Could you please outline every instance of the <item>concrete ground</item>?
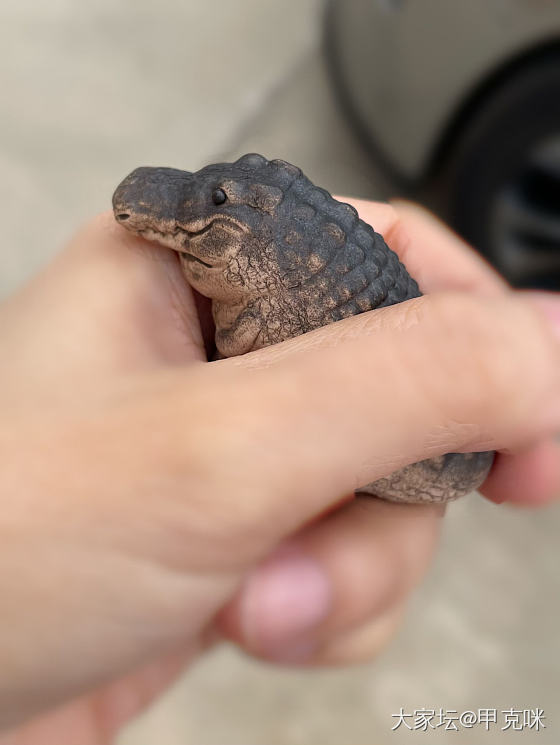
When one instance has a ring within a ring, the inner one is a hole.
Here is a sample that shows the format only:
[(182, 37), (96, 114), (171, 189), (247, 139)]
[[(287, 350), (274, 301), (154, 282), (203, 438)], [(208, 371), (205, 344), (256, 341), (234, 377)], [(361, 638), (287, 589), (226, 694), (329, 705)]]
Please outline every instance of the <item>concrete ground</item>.
[[(87, 216), (108, 207), (114, 185), (137, 164), (185, 166), (192, 170), (212, 160), (257, 150), (301, 165), (313, 180), (339, 193), (371, 197), (385, 196), (378, 176), (334, 104), (320, 52), (320, 0), (277, 3), (275, 0), (238, 0), (230, 3), (198, 3), (184, 0), (97, 0), (96, 2), (4, 0), (0, 7), (0, 205), (2, 205), (3, 243), (0, 245), (0, 295), (10, 293), (54, 254), (61, 244)], [(456, 733), (439, 729), (429, 734), (430, 742), (509, 743), (523, 741), (553, 745), (560, 741), (560, 576), (557, 567), (560, 512), (557, 508), (531, 512), (496, 507), (474, 495), (449, 509), (442, 544), (430, 576), (412, 600), (405, 625), (392, 647), (376, 662), (351, 669), (303, 673), (266, 667), (240, 656), (233, 648), (218, 649), (187, 673), (162, 700), (123, 733), (118, 745), (372, 745), (380, 742), (411, 743), (425, 741), (428, 736), (401, 728), (390, 732), (401, 706), (408, 713), (422, 708), (462, 711), (497, 708), (502, 723), (489, 732), (477, 728)], [(544, 709), (548, 728), (539, 733), (502, 731), (504, 709)]]

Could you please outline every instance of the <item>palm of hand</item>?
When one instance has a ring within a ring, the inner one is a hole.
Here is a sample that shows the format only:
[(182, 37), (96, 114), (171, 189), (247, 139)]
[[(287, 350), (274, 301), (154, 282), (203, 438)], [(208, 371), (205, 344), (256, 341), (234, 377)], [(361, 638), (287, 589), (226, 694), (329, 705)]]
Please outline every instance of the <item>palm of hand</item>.
[[(130, 238), (114, 225), (109, 215), (98, 219), (101, 223), (77, 236), (68, 249), (20, 295), (9, 302), (3, 320), (6, 330), (4, 338), (9, 345), (14, 314), (23, 318), (23, 325), (39, 325), (56, 330), (54, 343), (59, 345), (58, 351), (44, 345), (42, 332), (23, 336), (29, 349), (22, 349), (22, 320), (17, 323), (17, 335), (13, 334), (14, 359), (33, 359), (34, 366), (14, 370), (13, 382), (20, 384), (22, 375), (28, 375), (30, 388), (37, 390), (35, 375), (43, 378), (40, 388), (45, 394), (89, 398), (110, 387), (119, 376), (170, 364), (187, 365), (205, 360), (204, 346), (193, 295), (183, 279), (175, 256)], [(170, 683), (196, 651), (192, 649), (174, 653), (125, 678), (101, 687), (95, 691), (35, 720), (17, 731), (0, 736), (1, 745), (95, 745), (111, 741), (120, 727), (142, 710)], [(99, 229), (106, 233), (107, 241), (99, 243)], [(9, 398), (9, 382), (4, 383), (5, 394)], [(53, 334), (45, 335), (53, 345)], [(30, 306), (28, 295), (34, 298)]]

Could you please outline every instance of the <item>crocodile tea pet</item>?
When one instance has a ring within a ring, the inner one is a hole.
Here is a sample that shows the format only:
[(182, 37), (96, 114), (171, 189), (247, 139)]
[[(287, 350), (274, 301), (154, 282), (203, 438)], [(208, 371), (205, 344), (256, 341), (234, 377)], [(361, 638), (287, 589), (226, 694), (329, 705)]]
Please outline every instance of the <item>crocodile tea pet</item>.
[[(281, 160), (268, 160), (257, 154), (246, 155), (233, 163), (212, 164), (194, 173), (168, 168), (137, 168), (118, 186), (113, 197), (115, 219), (126, 229), (178, 252), (187, 282), (212, 301), (216, 348), (227, 358), (274, 344), (350, 316), (420, 296), (419, 287), (381, 236), (359, 218), (355, 208), (334, 199), (327, 191), (312, 184), (298, 168)], [(405, 502), (442, 502), (462, 496), (482, 484), (493, 462), (493, 452), (455, 454), (451, 453), (412, 464), (357, 491), (390, 500)]]

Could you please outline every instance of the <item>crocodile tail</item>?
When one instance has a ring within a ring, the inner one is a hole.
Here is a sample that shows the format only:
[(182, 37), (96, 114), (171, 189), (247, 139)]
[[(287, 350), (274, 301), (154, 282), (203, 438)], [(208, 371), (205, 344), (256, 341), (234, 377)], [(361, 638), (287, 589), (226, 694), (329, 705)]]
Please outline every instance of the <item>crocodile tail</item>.
[(481, 485), (489, 473), (494, 457), (494, 452), (477, 452), (473, 453), (452, 453), (414, 463), (372, 483), (356, 490), (356, 494), (365, 494), (382, 498), (389, 501), (411, 503), (422, 503), (445, 502), (456, 499), (471, 492)]

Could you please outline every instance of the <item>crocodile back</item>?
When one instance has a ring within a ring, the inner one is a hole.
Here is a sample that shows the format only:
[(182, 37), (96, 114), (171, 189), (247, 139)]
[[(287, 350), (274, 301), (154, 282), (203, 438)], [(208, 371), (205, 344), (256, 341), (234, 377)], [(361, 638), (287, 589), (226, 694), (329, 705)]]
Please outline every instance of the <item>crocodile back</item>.
[(326, 190), (316, 186), (298, 169), (281, 161), (268, 161), (266, 176), (282, 189), (284, 196), (272, 224), (277, 265), (284, 284), (306, 311), (306, 322), (309, 329), (377, 308), (395, 304), (421, 295), (417, 283), (409, 274), (395, 252), (390, 249), (381, 235), (359, 217), (355, 208), (332, 197)]

